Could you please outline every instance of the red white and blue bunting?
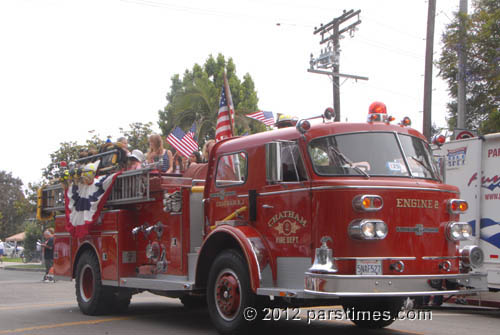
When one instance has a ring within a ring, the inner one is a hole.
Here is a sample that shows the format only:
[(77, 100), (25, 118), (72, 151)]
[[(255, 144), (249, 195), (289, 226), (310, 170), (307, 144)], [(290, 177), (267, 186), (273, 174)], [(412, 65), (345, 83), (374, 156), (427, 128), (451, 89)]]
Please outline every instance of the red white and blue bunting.
[(94, 178), (94, 182), (89, 185), (82, 183), (71, 183), (65, 192), (66, 229), (74, 237), (79, 238), (89, 234), (90, 229), (99, 217), (100, 213), (106, 202), (113, 185), (116, 178), (121, 172), (108, 175), (104, 175)]

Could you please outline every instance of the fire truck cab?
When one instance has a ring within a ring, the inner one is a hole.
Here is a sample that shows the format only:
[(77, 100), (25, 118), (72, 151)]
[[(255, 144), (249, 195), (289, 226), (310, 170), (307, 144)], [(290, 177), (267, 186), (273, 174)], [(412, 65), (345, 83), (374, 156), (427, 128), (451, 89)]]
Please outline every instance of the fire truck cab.
[[(482, 251), (477, 247), (459, 248), (459, 241), (471, 238), (470, 226), (458, 219), (467, 208), (456, 187), (443, 184), (428, 144), (422, 134), (407, 126), (408, 120), (394, 126), (383, 108), (372, 112), (367, 123), (340, 123), (327, 121), (329, 115), (323, 116), (323, 122), (300, 120), (295, 126), (219, 141), (211, 151), (206, 175), (187, 177), (163, 174), (152, 168), (124, 172), (117, 177), (105, 206), (88, 235), (76, 238), (66, 231), (67, 215), (56, 215), (55, 274), (60, 279), (75, 279), (77, 301), (82, 312), (91, 315), (128, 307), (131, 295), (145, 290), (161, 295), (180, 298), (184, 304), (190, 306), (206, 302), (212, 320), (219, 333), (236, 332), (248, 326), (245, 311), (250, 307), (260, 310), (264, 307), (339, 305), (372, 313), (387, 311), (392, 317), (385, 319), (351, 320), (359, 326), (384, 327), (393, 322), (406, 297), (452, 294), (470, 294), (486, 289), (486, 274), (470, 271), (481, 265)], [(64, 210), (64, 188), (59, 184), (45, 187), (40, 191), (39, 210), (42, 216)]]

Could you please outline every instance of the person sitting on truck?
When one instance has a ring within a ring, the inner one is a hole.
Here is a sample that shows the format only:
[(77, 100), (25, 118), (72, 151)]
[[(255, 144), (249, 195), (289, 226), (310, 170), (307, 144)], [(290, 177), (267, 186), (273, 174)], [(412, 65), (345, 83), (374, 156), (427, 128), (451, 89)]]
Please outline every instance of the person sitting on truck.
[(146, 156), (146, 160), (149, 164), (157, 162), (162, 162), (159, 169), (163, 172), (172, 173), (173, 167), (173, 163), (172, 165), (173, 159), (172, 153), (169, 149), (164, 149), (163, 145), (163, 141), (161, 136), (157, 134), (154, 134), (149, 137), (149, 142), (150, 146), (148, 152)]
[(203, 154), (203, 163), (207, 163), (209, 158), (209, 155), (211, 151), (215, 144), (215, 140), (211, 139), (204, 144), (202, 152)]
[(172, 166), (173, 166), (172, 170), (174, 170), (171, 172), (178, 174), (182, 174), (184, 171), (184, 167), (183, 158), (178, 151), (174, 154), (173, 158), (173, 162)]
[(128, 154), (127, 169), (128, 170), (133, 170), (140, 169), (142, 168), (142, 164), (144, 161), (144, 155), (141, 150), (135, 149), (130, 153)]
[(117, 145), (128, 154), (130, 153), (130, 152), (128, 148), (128, 141), (126, 137), (121, 137), (117, 139)]
[(194, 151), (190, 156), (187, 163), (187, 167), (186, 169), (194, 163), (197, 164), (201, 163), (201, 156), (199, 152), (198, 151)]

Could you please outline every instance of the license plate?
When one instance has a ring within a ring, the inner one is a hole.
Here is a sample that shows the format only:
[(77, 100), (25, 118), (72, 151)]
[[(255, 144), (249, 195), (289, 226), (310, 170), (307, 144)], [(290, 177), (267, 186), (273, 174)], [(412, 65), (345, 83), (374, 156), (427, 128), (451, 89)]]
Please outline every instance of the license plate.
[(382, 275), (382, 261), (380, 260), (356, 260), (356, 275)]

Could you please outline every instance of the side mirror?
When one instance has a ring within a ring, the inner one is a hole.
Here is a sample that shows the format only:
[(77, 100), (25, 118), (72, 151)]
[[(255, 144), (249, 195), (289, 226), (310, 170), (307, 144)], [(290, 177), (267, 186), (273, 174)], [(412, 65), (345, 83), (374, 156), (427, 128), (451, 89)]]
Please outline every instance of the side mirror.
[(325, 119), (330, 120), (334, 119), (335, 117), (335, 112), (333, 108), (329, 107), (330, 108), (326, 108), (323, 115)]
[(272, 142), (270, 143), (266, 143), (266, 180), (271, 183), (274, 183), (283, 181), (282, 169), (281, 154), (281, 150), (282, 144), (279, 142)]

